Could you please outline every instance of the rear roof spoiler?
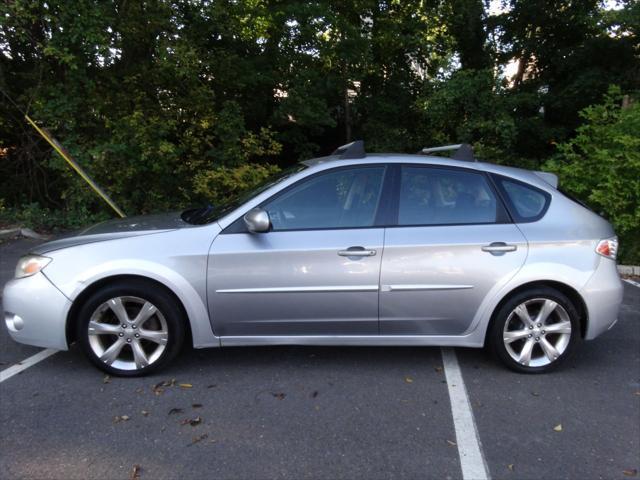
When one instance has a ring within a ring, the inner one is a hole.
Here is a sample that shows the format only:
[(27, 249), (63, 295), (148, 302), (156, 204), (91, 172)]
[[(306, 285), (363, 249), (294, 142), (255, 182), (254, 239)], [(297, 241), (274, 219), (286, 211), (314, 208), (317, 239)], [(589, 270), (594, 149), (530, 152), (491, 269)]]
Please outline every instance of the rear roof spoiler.
[(559, 184), (558, 176), (552, 173), (548, 172), (538, 171), (534, 171), (533, 173), (545, 182), (550, 185), (554, 188), (558, 189), (558, 182)]

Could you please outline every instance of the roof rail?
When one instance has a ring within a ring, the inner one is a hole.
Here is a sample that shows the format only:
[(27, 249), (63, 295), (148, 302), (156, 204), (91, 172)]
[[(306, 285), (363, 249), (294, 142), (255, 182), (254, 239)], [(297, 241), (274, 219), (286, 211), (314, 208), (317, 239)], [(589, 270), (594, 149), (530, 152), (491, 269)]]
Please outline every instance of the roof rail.
[(357, 159), (366, 157), (366, 152), (364, 147), (364, 143), (361, 139), (338, 147), (331, 155), (338, 155), (342, 159)]
[(419, 153), (422, 154), (428, 154), (437, 152), (448, 151), (454, 151), (450, 158), (452, 159), (464, 161), (469, 161), (473, 162), (477, 161), (474, 155), (473, 149), (471, 145), (465, 143), (461, 144), (457, 144), (437, 147), (427, 147), (422, 149)]

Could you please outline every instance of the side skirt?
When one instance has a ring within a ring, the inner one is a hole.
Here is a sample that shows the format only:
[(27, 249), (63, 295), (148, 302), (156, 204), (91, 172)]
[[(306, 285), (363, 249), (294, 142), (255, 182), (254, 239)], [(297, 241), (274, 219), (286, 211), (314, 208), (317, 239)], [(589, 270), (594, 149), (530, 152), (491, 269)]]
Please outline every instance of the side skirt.
[(436, 346), (469, 347), (482, 348), (485, 339), (473, 333), (465, 336), (434, 336), (418, 335), (414, 336), (406, 335), (380, 336), (263, 336), (228, 336), (220, 337), (220, 346), (230, 346), (286, 345), (348, 346)]

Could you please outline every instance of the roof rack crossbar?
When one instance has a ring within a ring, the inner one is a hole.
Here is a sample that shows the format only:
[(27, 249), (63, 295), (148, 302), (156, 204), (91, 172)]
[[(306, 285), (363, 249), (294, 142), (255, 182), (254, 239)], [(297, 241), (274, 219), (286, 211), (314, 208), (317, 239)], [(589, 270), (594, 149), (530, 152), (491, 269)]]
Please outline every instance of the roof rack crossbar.
[(338, 155), (342, 159), (357, 159), (366, 157), (366, 152), (364, 147), (364, 143), (361, 139), (338, 147), (331, 155)]
[(427, 147), (422, 149), (419, 153), (426, 154), (445, 151), (454, 151), (451, 157), (452, 159), (466, 161), (477, 161), (474, 155), (471, 145), (464, 143), (460, 144), (456, 144), (436, 147)]

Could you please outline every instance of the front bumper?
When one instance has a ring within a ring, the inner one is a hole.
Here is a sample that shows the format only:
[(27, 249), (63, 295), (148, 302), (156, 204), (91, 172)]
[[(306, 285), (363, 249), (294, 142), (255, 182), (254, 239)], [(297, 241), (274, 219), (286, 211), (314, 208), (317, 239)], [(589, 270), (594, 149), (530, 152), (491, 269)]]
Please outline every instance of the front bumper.
[(12, 338), (17, 342), (35, 346), (63, 350), (68, 350), (66, 338), (66, 321), (71, 303), (48, 279), (41, 271), (33, 276), (11, 280), (4, 287), (2, 300), (5, 323)]
[(594, 274), (580, 292), (585, 302), (588, 314), (587, 327), (585, 337), (587, 341), (595, 338), (609, 329), (617, 322), (617, 318), (622, 301), (624, 288), (617, 269), (616, 263), (611, 260), (602, 258)]

